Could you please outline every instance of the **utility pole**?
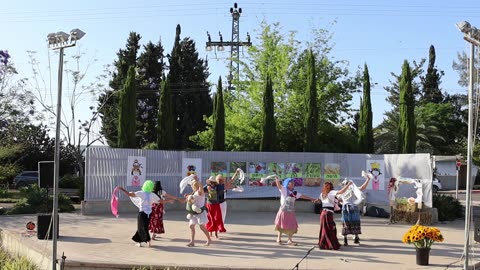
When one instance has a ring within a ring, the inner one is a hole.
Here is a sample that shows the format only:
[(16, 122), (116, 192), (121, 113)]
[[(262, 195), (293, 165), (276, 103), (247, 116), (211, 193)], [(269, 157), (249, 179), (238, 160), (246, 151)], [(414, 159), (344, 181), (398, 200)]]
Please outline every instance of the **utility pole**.
[[(206, 43), (206, 50), (210, 52), (214, 46), (220, 51), (224, 51), (224, 47), (230, 46), (231, 49), (230, 54), (229, 75), (227, 76), (228, 84), (228, 89), (230, 90), (234, 89), (232, 85), (233, 79), (235, 75), (239, 79), (239, 58), (240, 60), (239, 53), (240, 46), (250, 46), (252, 45), (249, 33), (247, 31), (247, 41), (245, 42), (240, 41), (239, 28), (239, 21), (242, 11), (242, 9), (238, 7), (237, 3), (234, 3), (234, 7), (230, 7), (230, 12), (232, 16), (232, 30), (231, 41), (223, 41), (223, 35), (219, 32), (220, 41), (212, 41), (209, 33), (207, 30), (207, 36), (208, 40)], [(236, 59), (236, 65), (232, 62)]]

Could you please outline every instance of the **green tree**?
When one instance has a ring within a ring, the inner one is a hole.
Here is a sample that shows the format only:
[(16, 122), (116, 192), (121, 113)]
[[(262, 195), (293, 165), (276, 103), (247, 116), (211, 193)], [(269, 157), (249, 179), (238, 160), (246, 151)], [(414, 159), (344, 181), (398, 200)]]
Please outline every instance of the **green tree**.
[(124, 86), (122, 90), (119, 94), (119, 107), (118, 130), (118, 140), (117, 147), (122, 148), (136, 148), (136, 136), (135, 138), (136, 130), (136, 91), (135, 70), (135, 66), (131, 66), (128, 71), (127, 78), (125, 82)]
[(431, 45), (429, 51), (429, 59), (427, 71), (426, 76), (421, 78), (423, 89), (422, 97), (420, 99), (420, 103), (435, 103), (437, 104), (443, 102), (444, 98), (439, 86), (441, 82), (441, 77), (443, 76), (444, 72), (437, 69), (435, 65), (436, 54), (435, 53), (435, 49), (433, 45)]
[(400, 153), (415, 153), (416, 145), (416, 137), (414, 109), (415, 109), (415, 102), (412, 84), (412, 77), (411, 70), (409, 64), (407, 60), (405, 60), (402, 67), (402, 71), (401, 78), (399, 86), (400, 90), (400, 94), (399, 109), (400, 114), (399, 123), (398, 134), (399, 138), (398, 151)]
[(169, 84), (169, 81), (165, 79), (161, 83), (160, 99), (159, 110), (157, 119), (158, 121), (157, 125), (158, 129), (157, 141), (158, 149), (167, 150), (173, 150), (175, 146), (174, 144), (175, 142), (175, 129), (174, 124), (172, 103), (171, 92)]
[(100, 132), (105, 138), (108, 145), (113, 147), (117, 147), (118, 137), (118, 123), (119, 119), (118, 110), (119, 98), (118, 94), (121, 90), (127, 77), (127, 72), (131, 66), (136, 66), (137, 62), (137, 55), (140, 48), (139, 42), (142, 36), (134, 32), (130, 32), (125, 49), (120, 49), (118, 53), (117, 52), (118, 59), (114, 61), (113, 65), (114, 69), (111, 73), (112, 79), (109, 84), (112, 89), (106, 89), (98, 98), (98, 108), (102, 122), (102, 127)]
[(221, 77), (219, 77), (217, 88), (217, 92), (215, 96), (214, 106), (214, 110), (213, 145), (212, 150), (217, 151), (225, 151), (225, 112), (223, 94), (223, 89)]
[(204, 117), (209, 117), (212, 113), (212, 101), (207, 80), (209, 75), (206, 61), (200, 59), (195, 47), (195, 42), (189, 38), (180, 39), (181, 30), (180, 25), (177, 25), (174, 45), (171, 53), (168, 57), (169, 63), (169, 70), (168, 77), (172, 91), (174, 116), (176, 129), (175, 138), (175, 148), (180, 150), (187, 149), (197, 149), (201, 148), (190, 137), (207, 129), (207, 124)]
[(317, 133), (318, 131), (318, 117), (317, 94), (317, 87), (315, 67), (315, 58), (311, 49), (310, 51), (309, 49), (307, 57), (307, 82), (305, 94), (305, 103), (306, 105), (305, 124), (306, 129), (305, 136), (304, 152), (313, 152), (317, 150), (316, 144), (318, 137)]
[[(410, 72), (412, 79), (412, 88), (414, 99), (417, 100), (421, 97), (422, 91), (422, 84), (414, 79), (420, 78), (424, 71), (422, 68), (426, 60), (422, 58), (418, 64), (414, 59), (412, 68), (410, 68)], [(387, 86), (383, 88), (390, 94), (385, 100), (390, 103), (394, 108), (394, 109), (398, 109), (399, 104), (400, 92), (400, 84), (401, 76), (395, 74), (395, 73), (391, 72), (391, 74), (394, 78), (394, 81), (390, 80), (391, 86)]]
[(358, 126), (358, 148), (361, 153), (374, 153), (374, 142), (373, 129), (372, 125), (373, 117), (371, 105), (370, 92), (370, 78), (368, 68), (366, 64), (364, 65), (363, 88), (363, 98), (361, 99), (361, 103)]
[(267, 75), (265, 83), (265, 88), (263, 98), (263, 108), (262, 113), (263, 117), (262, 126), (262, 135), (260, 147), (260, 152), (271, 152), (276, 150), (275, 138), (276, 128), (275, 120), (274, 115), (275, 114), (274, 107), (274, 93), (272, 85), (272, 81), (269, 74)]

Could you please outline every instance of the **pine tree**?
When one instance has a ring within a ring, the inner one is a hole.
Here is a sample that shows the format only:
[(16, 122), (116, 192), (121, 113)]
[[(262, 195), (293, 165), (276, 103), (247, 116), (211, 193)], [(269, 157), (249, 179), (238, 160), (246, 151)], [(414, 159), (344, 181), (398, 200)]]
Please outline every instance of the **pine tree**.
[(105, 138), (109, 146), (115, 147), (118, 140), (118, 93), (123, 87), (130, 66), (136, 66), (137, 58), (137, 54), (140, 47), (139, 43), (141, 36), (134, 32), (130, 32), (127, 42), (126, 49), (120, 49), (117, 54), (118, 58), (113, 65), (115, 69), (112, 74), (112, 79), (109, 84), (112, 90), (108, 89), (98, 97), (99, 111), (102, 121), (102, 126), (100, 132)]
[(318, 113), (316, 80), (315, 63), (315, 58), (313, 52), (310, 50), (307, 57), (307, 61), (308, 65), (307, 70), (307, 78), (306, 99), (305, 104), (307, 105), (307, 109), (305, 119), (306, 133), (304, 149), (305, 152), (313, 152), (317, 150), (316, 144), (318, 127)]
[(117, 146), (120, 148), (136, 148), (136, 136), (135, 138), (136, 130), (136, 94), (135, 67), (131, 66), (128, 71), (126, 80), (123, 88), (119, 94), (119, 107), (118, 130), (118, 139)]
[(401, 78), (399, 86), (400, 92), (399, 109), (400, 113), (398, 133), (398, 153), (416, 153), (416, 128), (414, 112), (414, 97), (412, 85), (412, 79), (411, 70), (409, 64), (407, 60), (405, 60), (402, 67), (402, 71)]
[(365, 63), (364, 67), (363, 86), (363, 98), (361, 99), (360, 116), (358, 127), (358, 148), (361, 153), (374, 153), (374, 143), (372, 123), (373, 119), (371, 104), (370, 92), (371, 90), (369, 73), (367, 65)]
[(158, 148), (164, 150), (173, 150), (175, 146), (174, 144), (175, 142), (175, 130), (173, 116), (172, 101), (171, 92), (168, 79), (161, 82), (161, 88), (160, 96), (159, 109), (157, 119), (157, 131), (158, 129), (157, 142)]
[(272, 81), (270, 75), (267, 75), (266, 83), (263, 98), (263, 114), (262, 137), (260, 147), (260, 152), (271, 152), (276, 150), (275, 144), (275, 140), (276, 126), (274, 115), (274, 97), (273, 92)]
[(443, 75), (443, 71), (439, 71), (435, 66), (435, 61), (436, 57), (434, 45), (431, 45), (429, 51), (429, 59), (427, 71), (426, 76), (422, 79), (423, 91), (422, 96), (420, 100), (423, 103), (434, 103), (438, 104), (443, 102), (444, 98), (442, 93), (439, 88), (440, 80)]
[(180, 41), (181, 27), (177, 24), (176, 35), (174, 45), (172, 52), (169, 57), (169, 72), (168, 77), (172, 91), (175, 125), (176, 129), (175, 140), (175, 148), (179, 150), (192, 149), (199, 149), (199, 146), (190, 140), (190, 136), (197, 134), (199, 132), (206, 130), (207, 125), (203, 117), (212, 115), (212, 99), (209, 92), (209, 86), (207, 81), (209, 73), (207, 65), (205, 61), (199, 57), (195, 47), (195, 43), (189, 38)]
[(217, 151), (225, 151), (225, 112), (223, 96), (223, 89), (221, 77), (219, 77), (217, 88), (217, 92), (215, 96), (214, 103), (214, 110), (213, 145), (212, 150)]

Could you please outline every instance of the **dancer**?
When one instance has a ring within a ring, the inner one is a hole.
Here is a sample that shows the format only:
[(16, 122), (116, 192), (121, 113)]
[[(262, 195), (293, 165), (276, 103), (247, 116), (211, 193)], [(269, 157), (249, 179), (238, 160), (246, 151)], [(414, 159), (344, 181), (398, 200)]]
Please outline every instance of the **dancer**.
[[(207, 214), (205, 211), (205, 193), (200, 182), (199, 181), (198, 176), (195, 175), (193, 180), (191, 182), (191, 186), (193, 191), (191, 195), (192, 195), (194, 200), (194, 204), (201, 209), (200, 213), (192, 214), (189, 222), (189, 226), (191, 234), (190, 241), (187, 245), (189, 247), (193, 247), (195, 244), (195, 225), (198, 224), (200, 228), (207, 238), (207, 243), (206, 241), (205, 246), (211, 245), (211, 239), (208, 231), (205, 225), (208, 221)], [(182, 202), (186, 202), (186, 199), (178, 199)]]
[(398, 183), (396, 178), (392, 178), (389, 180), (388, 189), (388, 196), (389, 200), (390, 210), (389, 224), (391, 224), (395, 223), (394, 214), (394, 210), (396, 206), (396, 195), (398, 191)]
[[(320, 215), (320, 225), (319, 240), (318, 244), (320, 249), (330, 249), (337, 250), (341, 247), (337, 237), (337, 231), (333, 216), (334, 212), (334, 203), (335, 197), (337, 193), (333, 188), (333, 184), (330, 182), (325, 182), (319, 197), (315, 202), (321, 201), (323, 209)], [(349, 186), (345, 186), (338, 192), (344, 192)]]
[(206, 182), (206, 184), (203, 189), (207, 194), (207, 198), (206, 207), (208, 211), (207, 215), (208, 221), (206, 225), (207, 230), (210, 232), (210, 236), (212, 236), (212, 233), (215, 232), (215, 236), (218, 240), (218, 232), (226, 232), (226, 230), (223, 223), (222, 214), (220, 206), (220, 199), (224, 199), (225, 185), (219, 185), (219, 178), (224, 178), (220, 175), (215, 178), (212, 175)]
[(362, 193), (366, 188), (371, 178), (369, 175), (364, 175), (366, 179), (362, 186), (358, 187), (350, 180), (346, 180), (342, 182), (343, 186), (347, 188), (343, 192), (341, 191), (337, 192), (337, 196), (341, 197), (343, 203), (342, 206), (342, 224), (343, 222), (342, 234), (344, 238), (344, 246), (348, 246), (347, 234), (355, 235), (354, 244), (360, 244), (360, 239), (357, 235), (361, 234), (361, 229), (360, 212), (357, 204), (361, 202)]
[(277, 213), (275, 220), (275, 230), (278, 231), (276, 243), (283, 244), (281, 238), (283, 233), (287, 234), (288, 238), (288, 245), (296, 246), (298, 244), (292, 240), (293, 234), (297, 233), (298, 225), (295, 213), (295, 201), (300, 198), (310, 200), (312, 203), (315, 199), (305, 195), (301, 194), (294, 190), (294, 181), (292, 178), (288, 178), (283, 181), (283, 184), (278, 176), (275, 176), (275, 181), (276, 185), (279, 190), (281, 195), (280, 200), (280, 207)]
[[(152, 192), (157, 195), (161, 200), (157, 203), (152, 204), (152, 212), (150, 216), (150, 221), (148, 226), (149, 230), (152, 234), (151, 239), (156, 241), (156, 235), (165, 233), (163, 222), (164, 208), (164, 203), (172, 203), (179, 198), (166, 193), (163, 189), (160, 181), (155, 181), (154, 187)], [(167, 197), (171, 200), (166, 200)]]
[(227, 191), (232, 189), (233, 188), (233, 184), (235, 181), (236, 176), (238, 175), (241, 170), (239, 167), (235, 172), (234, 174), (229, 181), (226, 181), (225, 177), (224, 177), (220, 174), (216, 176), (216, 180), (218, 181), (219, 189), (220, 191), (223, 187), (224, 192), (222, 192), (218, 193), (218, 202), (219, 200), (222, 215), (222, 219), (224, 226), (225, 224), (225, 220), (227, 212), (227, 203), (226, 199)]
[(151, 240), (148, 228), (150, 215), (152, 211), (152, 204), (157, 203), (161, 200), (157, 195), (152, 193), (153, 188), (155, 184), (150, 180), (146, 180), (142, 186), (142, 190), (134, 192), (129, 192), (122, 187), (117, 188), (122, 191), (127, 195), (132, 198), (132, 202), (139, 208), (139, 211), (137, 219), (137, 230), (135, 234), (131, 239), (136, 242), (138, 247), (141, 247), (141, 243), (145, 242), (147, 244), (147, 248), (151, 246), (150, 240)]

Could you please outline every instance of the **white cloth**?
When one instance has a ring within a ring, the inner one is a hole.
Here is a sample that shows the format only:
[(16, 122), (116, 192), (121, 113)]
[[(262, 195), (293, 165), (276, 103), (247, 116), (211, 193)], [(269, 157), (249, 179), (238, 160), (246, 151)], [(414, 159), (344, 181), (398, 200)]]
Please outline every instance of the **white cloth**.
[(135, 197), (129, 197), (131, 198), (133, 203), (139, 208), (139, 212), (145, 212), (148, 216), (152, 211), (152, 204), (154, 203), (158, 203), (160, 199), (156, 194), (150, 192), (138, 191), (136, 192), (135, 193)]
[(322, 203), (322, 207), (334, 207), (334, 202), (337, 191), (333, 190), (331, 190), (324, 198), (322, 193), (321, 192), (319, 197)]
[(227, 211), (227, 202), (225, 201), (221, 203), (220, 204), (220, 205), (222, 216), (223, 223), (225, 224), (225, 220)]

